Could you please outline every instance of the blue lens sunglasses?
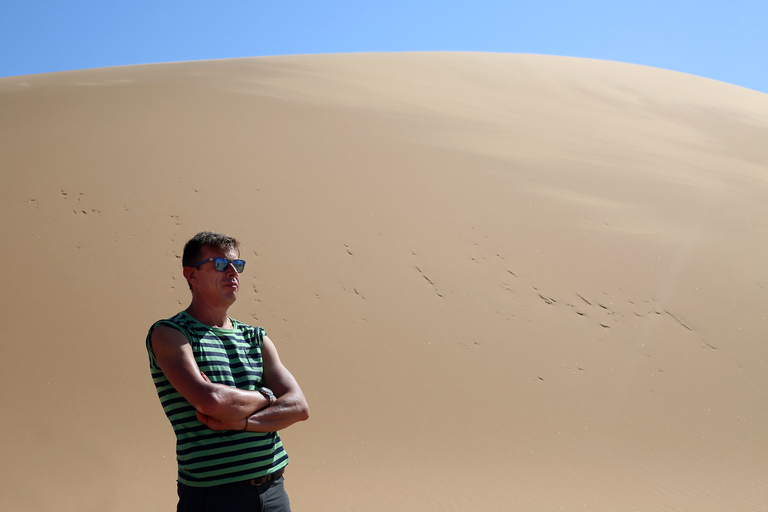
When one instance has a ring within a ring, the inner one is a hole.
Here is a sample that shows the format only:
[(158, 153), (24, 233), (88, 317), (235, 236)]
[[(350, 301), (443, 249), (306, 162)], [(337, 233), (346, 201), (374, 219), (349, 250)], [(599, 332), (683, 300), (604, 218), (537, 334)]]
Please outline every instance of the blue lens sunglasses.
[(231, 262), (231, 264), (238, 273), (242, 273), (246, 262), (241, 259), (230, 260), (225, 258), (217, 257), (213, 257), (208, 259), (200, 261), (196, 263), (188, 266), (197, 268), (198, 270), (201, 265), (211, 261), (213, 261), (215, 270), (222, 272), (226, 270)]

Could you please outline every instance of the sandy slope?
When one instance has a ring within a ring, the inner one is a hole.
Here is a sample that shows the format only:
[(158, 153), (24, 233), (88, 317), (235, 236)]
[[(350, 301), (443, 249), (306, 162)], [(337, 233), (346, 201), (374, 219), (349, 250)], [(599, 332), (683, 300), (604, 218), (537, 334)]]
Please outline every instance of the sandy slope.
[(2, 304), (0, 509), (19, 511), (172, 510), (174, 505), (173, 439), (150, 382), (143, 342), (148, 325), (185, 307), (189, 296), (179, 268), (182, 243), (199, 229), (221, 230), (241, 238), (248, 264), (235, 317), (265, 327), (309, 398), (313, 417), (283, 434), (292, 460), (287, 480), (295, 511), (444, 510), (591, 510), (764, 510), (768, 508), (767, 369), (768, 95), (709, 80), (651, 68), (567, 58), (487, 54), (362, 54), (245, 59), (102, 69), (0, 79), (0, 204), (5, 252)]

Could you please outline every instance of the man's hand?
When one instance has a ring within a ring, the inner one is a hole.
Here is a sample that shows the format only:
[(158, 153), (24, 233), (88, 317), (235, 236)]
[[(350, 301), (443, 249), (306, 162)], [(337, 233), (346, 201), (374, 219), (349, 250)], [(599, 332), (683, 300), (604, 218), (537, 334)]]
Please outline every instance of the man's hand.
[(209, 428), (216, 431), (229, 430), (238, 430), (242, 431), (246, 426), (247, 424), (245, 419), (234, 422), (228, 422), (226, 423), (211, 416), (205, 415), (198, 411), (197, 416), (198, 420), (204, 424)]
[[(216, 418), (209, 416), (197, 411), (197, 419), (209, 428), (216, 431), (229, 430), (243, 430), (247, 425), (247, 420), (243, 420), (235, 422), (228, 422), (226, 423)], [(212, 381), (201, 371), (200, 374), (205, 381), (209, 383)]]

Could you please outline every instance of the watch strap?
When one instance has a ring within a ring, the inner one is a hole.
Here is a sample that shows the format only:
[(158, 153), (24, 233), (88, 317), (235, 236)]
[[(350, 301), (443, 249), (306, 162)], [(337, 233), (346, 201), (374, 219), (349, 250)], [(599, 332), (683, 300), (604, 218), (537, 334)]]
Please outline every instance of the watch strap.
[(276, 399), (274, 394), (270, 389), (265, 387), (262, 387), (257, 389), (263, 396), (269, 400), (269, 402), (268, 406), (270, 406), (274, 403)]

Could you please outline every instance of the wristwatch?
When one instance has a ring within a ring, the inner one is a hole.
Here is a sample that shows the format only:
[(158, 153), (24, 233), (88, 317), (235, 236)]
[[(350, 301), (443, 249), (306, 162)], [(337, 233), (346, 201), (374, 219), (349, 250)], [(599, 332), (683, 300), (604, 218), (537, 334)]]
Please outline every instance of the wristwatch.
[(269, 400), (269, 403), (267, 407), (272, 405), (275, 401), (276, 399), (274, 393), (269, 388), (265, 387), (262, 387), (257, 389), (263, 396)]

